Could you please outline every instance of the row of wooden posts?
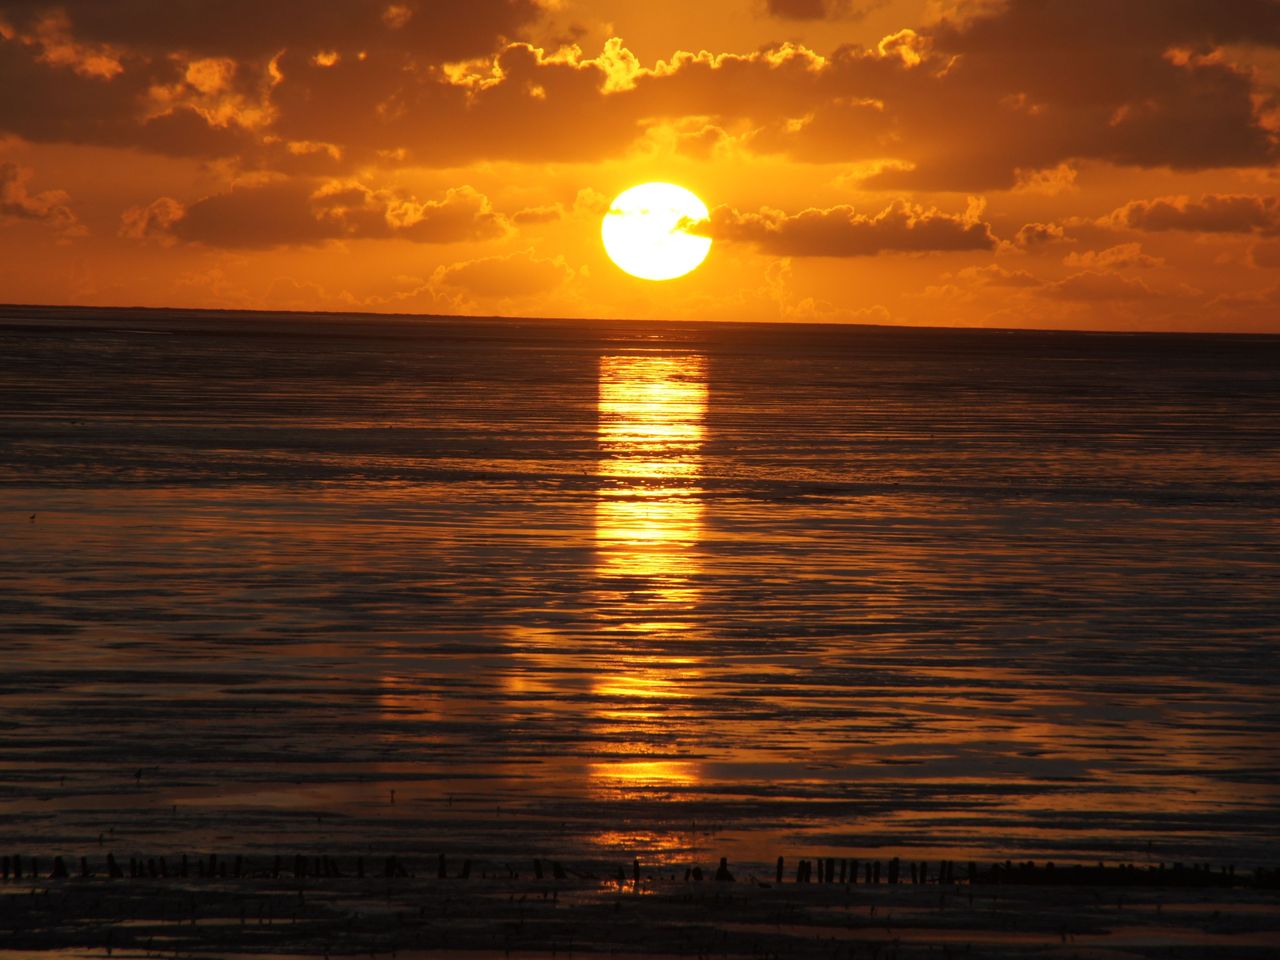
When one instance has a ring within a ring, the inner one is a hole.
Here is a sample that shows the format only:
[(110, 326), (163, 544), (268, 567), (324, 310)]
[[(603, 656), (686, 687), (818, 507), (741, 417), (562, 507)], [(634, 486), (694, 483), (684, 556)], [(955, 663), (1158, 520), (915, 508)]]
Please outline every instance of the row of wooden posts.
[[(794, 883), (845, 884), (1006, 884), (1033, 885), (1040, 884), (1182, 886), (1280, 886), (1280, 870), (1259, 869), (1237, 880), (1235, 864), (1213, 869), (1208, 864), (1086, 865), (1005, 861), (981, 867), (972, 860), (961, 870), (955, 861), (943, 860), (933, 864), (921, 861), (822, 858), (798, 860), (794, 875)], [(216, 854), (192, 858), (185, 854), (171, 863), (166, 857), (128, 858), (127, 865), (108, 852), (104, 865), (107, 878), (181, 878), (220, 879), (259, 876), (305, 878), (381, 877), (392, 878), (412, 876), (406, 863), (396, 856), (389, 856), (367, 871), (364, 857), (356, 857), (345, 870), (333, 856), (275, 856), (269, 871), (251, 869), (244, 856), (220, 857)], [(56, 856), (42, 868), (38, 858), (9, 855), (0, 857), (0, 877), (4, 882), (42, 879), (63, 880), (72, 876), (65, 858)], [(532, 862), (535, 879), (595, 879), (595, 875), (568, 868), (558, 861), (535, 857)], [(443, 853), (436, 860), (437, 879), (470, 879), (473, 861), (464, 858), (456, 871)], [(711, 879), (730, 883), (736, 879), (723, 856)], [(684, 878), (687, 883), (705, 880), (701, 866), (686, 866)], [(98, 875), (86, 857), (79, 857), (79, 877), (90, 878)], [(782, 885), (786, 878), (786, 862), (781, 855), (776, 860), (775, 882)], [(642, 876), (639, 858), (632, 861), (632, 878), (638, 887)], [(625, 884), (626, 870), (618, 866), (616, 880)], [(514, 879), (518, 873), (508, 864), (508, 875)]]

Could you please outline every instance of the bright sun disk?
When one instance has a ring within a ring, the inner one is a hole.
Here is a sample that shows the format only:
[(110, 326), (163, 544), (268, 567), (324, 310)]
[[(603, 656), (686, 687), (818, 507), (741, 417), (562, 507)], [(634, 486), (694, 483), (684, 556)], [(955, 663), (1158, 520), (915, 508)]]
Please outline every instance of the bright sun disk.
[(641, 279), (661, 281), (684, 276), (699, 266), (707, 256), (712, 242), (710, 238), (696, 235), (685, 229), (689, 224), (707, 220), (710, 212), (702, 200), (685, 188), (665, 182), (651, 182), (632, 187), (617, 196), (603, 219), (602, 238), (606, 251), (615, 264), (625, 272)]

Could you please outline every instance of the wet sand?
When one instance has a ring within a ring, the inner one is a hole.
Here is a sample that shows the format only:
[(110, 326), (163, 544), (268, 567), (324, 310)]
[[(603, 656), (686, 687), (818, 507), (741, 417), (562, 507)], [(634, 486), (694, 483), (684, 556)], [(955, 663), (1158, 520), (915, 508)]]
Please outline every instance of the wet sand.
[(573, 876), (534, 878), (530, 863), (473, 862), (468, 880), (459, 878), (460, 863), (451, 863), (446, 880), (432, 875), (355, 878), (350, 860), (344, 877), (270, 877), (270, 870), (237, 879), (180, 880), (79, 878), (0, 887), (0, 925), (11, 931), (0, 960), (39, 955), (57, 957), (318, 957), (327, 955), (513, 957), (641, 955), (651, 957), (1032, 957), (1126, 958), (1215, 956), (1227, 959), (1272, 956), (1280, 931), (1280, 892), (1249, 887), (968, 883), (865, 885), (776, 882), (740, 870), (733, 883), (685, 881), (678, 871), (643, 868), (637, 884), (629, 867), (616, 881), (584, 875), (588, 865), (572, 866)]

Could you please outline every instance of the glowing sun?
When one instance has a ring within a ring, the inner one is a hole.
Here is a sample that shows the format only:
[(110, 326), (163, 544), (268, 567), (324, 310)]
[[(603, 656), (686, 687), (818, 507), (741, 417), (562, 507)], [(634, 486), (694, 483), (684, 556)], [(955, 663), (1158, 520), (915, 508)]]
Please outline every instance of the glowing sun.
[(688, 190), (670, 183), (650, 182), (630, 188), (616, 197), (603, 219), (602, 236), (606, 252), (618, 267), (635, 277), (658, 281), (674, 279), (692, 271), (704, 261), (711, 247), (712, 239), (687, 232), (683, 225), (690, 222), (703, 221), (709, 217), (708, 208), (697, 196)]

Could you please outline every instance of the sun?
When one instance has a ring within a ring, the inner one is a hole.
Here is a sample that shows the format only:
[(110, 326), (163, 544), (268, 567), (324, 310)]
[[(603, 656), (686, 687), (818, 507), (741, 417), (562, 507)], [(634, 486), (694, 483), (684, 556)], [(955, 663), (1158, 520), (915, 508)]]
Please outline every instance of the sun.
[(633, 187), (618, 195), (602, 220), (602, 238), (606, 251), (615, 264), (625, 272), (641, 279), (657, 281), (671, 280), (688, 274), (704, 261), (712, 244), (711, 238), (688, 233), (684, 226), (689, 223), (707, 220), (709, 216), (708, 208), (697, 196), (685, 188), (665, 182), (650, 182)]

